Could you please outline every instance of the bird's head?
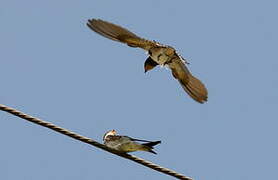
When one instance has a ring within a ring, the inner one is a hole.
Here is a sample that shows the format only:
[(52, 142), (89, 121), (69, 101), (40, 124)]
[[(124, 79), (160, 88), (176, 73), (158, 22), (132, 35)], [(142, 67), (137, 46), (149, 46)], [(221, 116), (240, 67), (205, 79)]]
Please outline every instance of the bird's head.
[(109, 135), (113, 136), (117, 134), (116, 130), (112, 129), (114, 130), (111, 130), (105, 133), (103, 137), (103, 141), (106, 141), (104, 140), (108, 137), (106, 136), (111, 136)]

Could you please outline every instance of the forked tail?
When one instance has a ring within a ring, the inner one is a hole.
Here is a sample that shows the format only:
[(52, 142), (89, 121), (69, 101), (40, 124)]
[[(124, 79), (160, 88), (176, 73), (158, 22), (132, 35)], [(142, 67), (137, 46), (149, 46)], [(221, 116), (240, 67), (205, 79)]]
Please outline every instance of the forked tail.
[(161, 143), (161, 141), (156, 141), (152, 142), (144, 143), (141, 145), (143, 145), (143, 149), (142, 150), (150, 152), (154, 154), (158, 154), (156, 152), (151, 149), (153, 149), (153, 145), (154, 146)]

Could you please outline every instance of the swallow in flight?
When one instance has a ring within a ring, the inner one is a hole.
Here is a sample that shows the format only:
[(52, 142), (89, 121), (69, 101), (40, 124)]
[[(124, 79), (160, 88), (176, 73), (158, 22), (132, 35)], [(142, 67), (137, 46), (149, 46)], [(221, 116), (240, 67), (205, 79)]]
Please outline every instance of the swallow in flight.
[(173, 47), (167, 45), (163, 45), (155, 41), (151, 41), (140, 37), (126, 29), (122, 27), (112, 23), (98, 19), (92, 19), (88, 21), (87, 26), (92, 30), (97, 33), (109, 39), (123, 43), (124, 43), (131, 47), (138, 47), (143, 49), (147, 51), (149, 55), (144, 64), (145, 73), (158, 65), (167, 66), (171, 69), (173, 77), (178, 80), (182, 87), (188, 94), (192, 98), (196, 101), (200, 103), (206, 102), (208, 97), (208, 93), (206, 88), (204, 84), (198, 79), (191, 74), (189, 70), (186, 66), (187, 62), (183, 57), (179, 55)]

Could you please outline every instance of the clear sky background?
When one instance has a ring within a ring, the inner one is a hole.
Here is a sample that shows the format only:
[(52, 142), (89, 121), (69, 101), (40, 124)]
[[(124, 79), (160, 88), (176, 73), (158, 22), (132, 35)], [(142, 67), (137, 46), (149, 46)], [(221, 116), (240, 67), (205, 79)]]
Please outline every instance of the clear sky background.
[[(155, 147), (157, 155), (145, 152), (137, 152), (133, 154), (192, 177), (196, 180), (232, 180), (277, 179), (278, 155), (277, 139), (278, 135), (278, 71), (278, 44), (277, 1), (240, 0), (226, 1), (221, 0), (199, 1), (157, 1), (151, 0), (127, 1), (73, 1), (1, 0), (0, 15), (0, 78), (0, 103), (16, 108), (22, 111), (101, 142), (103, 134), (110, 129), (116, 129), (119, 133), (133, 137), (151, 140), (161, 140), (162, 144)], [(0, 179), (11, 180), (19, 179), (26, 180), (55, 180), (66, 179), (70, 180), (117, 179), (154, 179), (167, 180), (171, 177), (108, 153), (0, 111), (0, 137), (1, 141), (0, 156)], [(207, 104), (198, 104), (187, 95), (172, 76), (170, 71), (159, 67), (144, 75), (143, 64), (147, 56), (142, 49), (131, 48), (104, 38), (93, 32), (86, 25), (86, 21), (91, 18), (100, 18), (123, 26), (143, 37), (173, 46), (191, 63), (189, 67), (193, 74), (202, 80), (208, 88), (209, 96)]]

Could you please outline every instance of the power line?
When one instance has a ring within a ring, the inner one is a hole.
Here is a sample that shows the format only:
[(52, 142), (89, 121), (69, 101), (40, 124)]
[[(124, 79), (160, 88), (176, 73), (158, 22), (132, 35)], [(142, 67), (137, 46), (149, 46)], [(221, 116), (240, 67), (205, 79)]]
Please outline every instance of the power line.
[(33, 123), (46, 127), (62, 134), (66, 135), (75, 139), (94, 146), (99, 148), (103, 150), (133, 161), (142, 165), (150, 168), (163, 173), (179, 179), (186, 180), (192, 180), (192, 178), (183, 175), (167, 168), (162, 167), (149, 161), (143, 159), (129, 154), (117, 151), (106, 146), (105, 145), (86, 137), (80, 135), (63, 128), (57, 126), (53, 124), (34, 117), (19, 111), (13, 108), (0, 104), (0, 110), (7, 112), (11, 114), (19, 117)]

